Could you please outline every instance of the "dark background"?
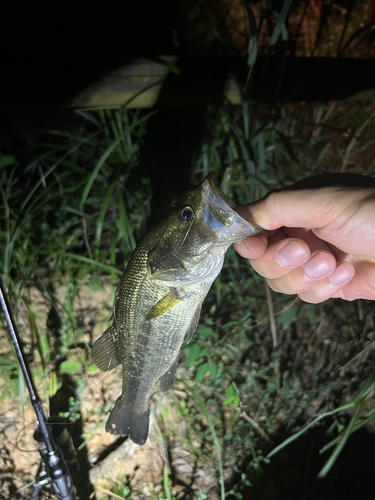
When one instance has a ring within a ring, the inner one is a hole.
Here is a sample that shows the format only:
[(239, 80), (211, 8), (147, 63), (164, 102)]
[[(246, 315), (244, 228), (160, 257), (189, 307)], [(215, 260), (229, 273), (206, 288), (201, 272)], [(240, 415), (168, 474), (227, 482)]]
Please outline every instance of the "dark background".
[[(172, 85), (182, 86), (193, 94), (195, 90), (204, 88), (208, 105), (220, 101), (223, 82), (229, 72), (234, 73), (243, 86), (247, 76), (247, 53), (248, 35), (242, 31), (243, 47), (236, 45), (233, 36), (227, 33), (229, 24), (219, 19), (220, 8), (225, 2), (158, 0), (116, 0), (92, 2), (86, 1), (45, 1), (6, 0), (0, 3), (0, 65), (2, 72), (0, 84), (0, 112), (3, 118), (65, 107), (81, 91), (111, 70), (128, 64), (139, 57), (154, 59), (159, 55), (174, 54), (179, 56), (176, 66), (184, 69), (180, 76), (171, 75)], [(314, 57), (297, 57), (296, 44), (301, 35), (289, 22), (289, 41), (280, 42), (270, 50), (261, 46), (252, 76), (251, 88), (246, 90), (246, 98), (273, 104), (282, 101), (315, 100), (340, 100), (374, 87), (375, 69), (372, 53), (372, 30), (373, 14), (367, 16), (365, 27), (359, 28), (367, 37), (358, 50), (358, 59), (353, 59), (353, 52), (338, 53), (338, 57), (316, 57), (330, 54), (324, 36), (328, 21), (337, 22), (337, 37), (348, 37), (348, 27), (352, 21), (351, 13), (357, 2), (344, 0), (335, 4), (320, 2), (320, 23), (316, 29), (316, 44), (310, 54)], [(269, 11), (264, 12), (262, 21), (270, 33), (274, 24), (273, 11), (281, 11), (283, 2), (271, 2)], [(301, 10), (307, 2), (294, 2), (290, 14)], [(346, 9), (346, 14), (338, 20), (334, 17), (337, 9)], [(212, 37), (210, 32), (220, 30), (219, 36)], [(249, 2), (256, 7), (260, 2)]]

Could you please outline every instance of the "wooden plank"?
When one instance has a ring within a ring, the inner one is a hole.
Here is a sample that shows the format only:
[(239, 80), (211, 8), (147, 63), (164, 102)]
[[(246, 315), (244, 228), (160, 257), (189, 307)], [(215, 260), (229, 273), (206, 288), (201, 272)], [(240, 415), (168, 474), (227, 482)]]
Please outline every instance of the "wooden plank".
[[(188, 57), (164, 56), (152, 61), (142, 57), (133, 60), (115, 71), (109, 71), (98, 77), (82, 71), (75, 80), (72, 72), (62, 73), (57, 82), (44, 73), (27, 74), (21, 79), (4, 78), (0, 83), (0, 117), (5, 118), (20, 115), (52, 111), (58, 109), (98, 109), (126, 107), (137, 108), (176, 106), (217, 106), (224, 100), (234, 105), (240, 104), (248, 70), (245, 58), (210, 58)], [(252, 73), (252, 85), (245, 99), (254, 102), (264, 102), (274, 104), (299, 101), (362, 100), (375, 99), (375, 59), (296, 58), (277, 55), (259, 56)], [(179, 76), (172, 70), (174, 63), (182, 70)]]
[[(234, 60), (207, 59), (207, 72), (205, 62), (200, 58), (190, 60), (186, 73), (175, 78), (175, 85), (164, 86), (171, 72), (170, 65), (179, 64), (176, 57), (164, 55), (160, 62), (139, 58), (128, 65), (108, 74), (75, 97), (68, 107), (86, 109), (118, 108), (124, 106), (132, 108), (147, 108), (155, 106), (167, 106), (212, 105), (218, 102), (218, 95), (223, 96), (226, 101), (232, 104), (240, 104), (242, 97), (242, 89), (246, 80), (247, 68), (243, 58)], [(259, 56), (253, 72), (253, 83), (248, 98), (253, 101), (268, 102), (287, 102), (304, 100), (321, 101), (350, 99), (355, 100), (366, 100), (374, 98), (375, 78), (375, 60), (320, 58), (282, 58), (275, 56)], [(215, 75), (216, 68), (224, 68), (224, 85), (214, 76), (210, 79), (210, 73)]]
[[(141, 58), (134, 61), (129, 65), (109, 73), (75, 97), (69, 106), (70, 108), (91, 109), (102, 109), (126, 107), (131, 108), (149, 108), (155, 106), (167, 77), (171, 72), (170, 66), (177, 62), (177, 57), (171, 56), (162, 56), (159, 62)], [(170, 96), (163, 99), (162, 105), (168, 105), (168, 100), (188, 104), (209, 104), (209, 100), (205, 96), (191, 95), (188, 89), (184, 90), (179, 89), (175, 93), (171, 92)], [(240, 89), (233, 74), (229, 74), (224, 85), (224, 97), (230, 104), (239, 104), (241, 100)]]

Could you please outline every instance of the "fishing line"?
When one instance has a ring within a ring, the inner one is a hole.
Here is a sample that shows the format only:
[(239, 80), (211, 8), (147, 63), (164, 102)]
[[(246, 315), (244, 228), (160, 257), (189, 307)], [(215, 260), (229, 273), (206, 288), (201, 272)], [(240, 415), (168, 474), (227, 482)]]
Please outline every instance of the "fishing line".
[(183, 240), (180, 247), (179, 248), (180, 251), (182, 247), (185, 242), (188, 235), (192, 227), (195, 220), (195, 214), (193, 218), (193, 219), (189, 227), (188, 228)]

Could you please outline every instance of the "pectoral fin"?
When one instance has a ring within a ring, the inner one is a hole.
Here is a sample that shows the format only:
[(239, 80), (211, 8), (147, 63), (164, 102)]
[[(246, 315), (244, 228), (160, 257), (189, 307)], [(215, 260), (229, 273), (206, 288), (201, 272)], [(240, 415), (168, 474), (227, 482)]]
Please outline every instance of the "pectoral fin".
[(96, 341), (91, 351), (91, 356), (95, 364), (103, 371), (109, 371), (113, 369), (118, 366), (121, 362), (120, 358), (118, 354), (115, 342), (115, 332), (113, 326), (111, 326)]
[(186, 342), (187, 344), (191, 341), (192, 337), (196, 330), (198, 325), (202, 307), (202, 304), (199, 304), (195, 312), (185, 336)]
[(144, 322), (161, 316), (182, 300), (182, 298), (178, 297), (176, 293), (172, 290), (171, 292), (166, 295), (153, 306), (148, 312), (145, 317)]

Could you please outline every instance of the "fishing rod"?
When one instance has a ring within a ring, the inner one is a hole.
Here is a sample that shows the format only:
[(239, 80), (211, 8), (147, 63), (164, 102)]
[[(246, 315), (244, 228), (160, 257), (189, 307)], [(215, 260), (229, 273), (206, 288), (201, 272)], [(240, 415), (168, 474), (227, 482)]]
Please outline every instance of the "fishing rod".
[(52, 485), (59, 500), (76, 500), (75, 490), (71, 474), (65, 460), (63, 453), (57, 446), (54, 439), (46, 416), (43, 409), (43, 403), (37, 391), (27, 359), (24, 353), (22, 342), (19, 336), (12, 312), (5, 289), (4, 282), (0, 273), (0, 299), (1, 305), (8, 327), (12, 343), (13, 343), (19, 363), (21, 367), (30, 396), (31, 402), (33, 406), (39, 423), (39, 427), (35, 433), (34, 437), (38, 443), (40, 453), (44, 469), (34, 484), (34, 490), (31, 500), (37, 500), (40, 490), (47, 485)]

